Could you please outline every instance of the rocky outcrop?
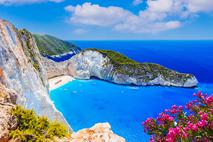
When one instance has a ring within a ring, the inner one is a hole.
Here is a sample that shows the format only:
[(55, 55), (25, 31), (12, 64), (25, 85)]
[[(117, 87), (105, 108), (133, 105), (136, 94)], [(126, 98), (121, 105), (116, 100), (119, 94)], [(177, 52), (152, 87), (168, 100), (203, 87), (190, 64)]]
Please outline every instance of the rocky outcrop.
[(48, 85), (47, 81), (46, 72), (42, 64), (40, 54), (34, 41), (31, 34), (25, 30), (18, 30), (11, 24), (4, 20), (0, 20), (0, 82), (4, 85), (9, 89), (14, 90), (18, 94), (17, 99), (17, 104), (21, 105), (28, 109), (33, 109), (36, 113), (40, 115), (44, 115), (51, 119), (55, 119), (64, 120), (61, 114), (56, 110), (49, 97), (47, 86)]
[(56, 63), (47, 59), (44, 59), (45, 63), (45, 67), (48, 71), (48, 77), (51, 77), (63, 75), (70, 75), (78, 79), (89, 79), (92, 77), (94, 77), (111, 82), (119, 84), (130, 85), (159, 85), (164, 86), (187, 87), (196, 87), (198, 82), (194, 75), (181, 73), (169, 69), (164, 67), (157, 64), (149, 63), (139, 63), (132, 60), (128, 58), (121, 54), (112, 51), (106, 50), (88, 49), (81, 52), (73, 57), (69, 60), (64, 62)]
[(98, 123), (93, 126), (93, 127), (86, 129), (84, 129), (72, 134), (70, 142), (86, 142), (84, 141), (93, 142), (125, 142), (125, 139), (117, 135), (112, 132), (111, 127), (108, 123)]
[(13, 119), (10, 113), (12, 108), (14, 107), (16, 102), (17, 96), (14, 91), (7, 88), (3, 85), (0, 82), (0, 142), (6, 142), (10, 139), (8, 137), (9, 129), (10, 129), (14, 126)]
[(68, 73), (68, 61), (60, 62), (55, 62), (47, 58), (43, 57), (42, 58), (43, 64), (45, 69), (47, 73), (47, 78), (49, 79), (55, 77), (61, 76), (63, 75), (67, 75)]

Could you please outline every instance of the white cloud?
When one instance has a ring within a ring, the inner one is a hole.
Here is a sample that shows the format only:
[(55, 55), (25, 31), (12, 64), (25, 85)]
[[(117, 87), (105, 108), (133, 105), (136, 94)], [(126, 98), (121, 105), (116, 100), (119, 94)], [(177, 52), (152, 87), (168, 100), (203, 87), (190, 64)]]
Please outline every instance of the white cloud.
[(30, 4), (34, 3), (49, 2), (53, 2), (58, 3), (63, 1), (65, 0), (0, 0), (0, 4), (6, 5), (17, 4)]
[(75, 7), (71, 5), (69, 5), (65, 7), (65, 10), (69, 12), (73, 12), (75, 9)]
[(93, 5), (90, 3), (85, 3), (81, 6), (82, 5), (77, 5), (76, 7), (70, 6), (65, 7), (65, 11), (66, 10), (72, 13), (72, 15), (70, 18), (70, 22), (74, 23), (78, 23), (82, 24), (91, 25), (101, 26), (102, 27), (111, 26), (121, 22), (125, 20), (125, 18), (131, 16), (131, 13), (119, 7), (109, 6), (111, 7), (101, 7), (98, 5)]
[(209, 12), (213, 11), (213, 1), (211, 0), (186, 0), (187, 2), (188, 8), (190, 12)]
[(144, 0), (134, 0), (133, 3), (134, 6), (140, 5), (143, 1)]
[(73, 33), (79, 35), (81, 35), (87, 33), (87, 30), (80, 28), (73, 30)]
[(146, 33), (150, 32), (152, 33), (164, 31), (178, 28), (182, 25), (182, 21), (187, 21), (191, 16), (196, 15), (203, 12), (209, 12), (213, 11), (213, 1), (207, 0), (150, 0), (146, 1), (147, 7), (143, 10), (139, 11), (137, 15), (128, 10), (118, 7), (113, 6), (105, 7), (96, 4), (92, 4), (87, 2), (81, 5), (73, 6), (69, 6), (65, 7), (66, 11), (70, 12), (71, 16), (68, 21), (72, 23), (94, 26), (105, 27), (111, 28), (115, 30), (124, 32), (141, 33)]

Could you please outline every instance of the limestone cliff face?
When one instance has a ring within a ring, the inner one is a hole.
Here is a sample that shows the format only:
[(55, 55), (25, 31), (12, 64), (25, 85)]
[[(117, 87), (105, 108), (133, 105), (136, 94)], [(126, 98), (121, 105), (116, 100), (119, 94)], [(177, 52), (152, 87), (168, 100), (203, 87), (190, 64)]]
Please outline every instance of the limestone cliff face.
[(54, 71), (49, 71), (49, 76), (65, 75), (70, 75), (78, 79), (89, 79), (92, 77), (96, 77), (108, 81), (119, 84), (131, 85), (160, 85), (164, 86), (187, 87), (195, 87), (198, 82), (196, 78), (193, 75), (189, 74), (178, 73), (178, 72), (171, 70), (157, 64), (147, 63), (139, 63), (132, 60), (118, 53), (111, 51), (104, 51), (93, 49), (88, 49), (81, 52), (73, 57), (69, 60), (64, 62), (58, 63), (45, 59), (47, 71), (50, 66), (54, 67)]
[(10, 113), (11, 113), (11, 109), (14, 107), (16, 102), (17, 96), (14, 91), (7, 88), (3, 85), (0, 82), (0, 142), (5, 142), (9, 141), (8, 135), (9, 131), (15, 124), (13, 119)]
[(42, 58), (43, 64), (45, 69), (47, 73), (47, 77), (48, 79), (59, 76), (66, 75), (68, 74), (68, 61), (60, 62), (55, 62), (47, 58), (43, 57)]
[(63, 118), (61, 114), (56, 110), (50, 99), (48, 94), (46, 73), (43, 66), (41, 62), (41, 57), (38, 50), (36, 45), (30, 33), (25, 30), (18, 31), (13, 25), (4, 20), (0, 20), (0, 82), (8, 88), (14, 90), (18, 94), (17, 99), (17, 104), (24, 106), (25, 108), (32, 109), (38, 114), (47, 116), (51, 119), (58, 119), (62, 120)]
[(117, 135), (112, 132), (111, 127), (109, 124), (110, 123), (98, 123), (93, 126), (93, 127), (86, 129), (80, 130), (77, 132), (72, 134), (70, 142), (86, 142), (84, 141), (93, 142), (125, 142), (125, 139)]

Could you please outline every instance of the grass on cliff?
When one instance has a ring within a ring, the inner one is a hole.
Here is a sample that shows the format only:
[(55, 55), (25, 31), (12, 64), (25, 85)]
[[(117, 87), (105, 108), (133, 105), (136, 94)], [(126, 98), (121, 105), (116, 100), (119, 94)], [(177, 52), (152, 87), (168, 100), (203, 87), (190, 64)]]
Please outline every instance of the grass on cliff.
[(37, 53), (36, 53), (34, 48), (35, 48), (33, 44), (33, 39), (31, 33), (25, 29), (21, 29), (20, 31), (19, 29), (19, 33), (20, 39), (24, 40), (26, 42), (26, 46), (23, 45), (23, 47), (27, 47), (25, 48), (24, 49), (25, 54), (29, 57), (30, 61), (35, 69), (38, 71), (40, 71), (40, 69), (39, 62), (37, 58), (38, 58), (37, 55), (38, 57)]
[(101, 53), (109, 58), (110, 58), (111, 62), (118, 64), (130, 64), (139, 65), (142, 63), (139, 63), (129, 58), (118, 52), (117, 52), (110, 50), (106, 50), (91, 48), (85, 50), (90, 50), (97, 51)]
[(12, 110), (12, 116), (14, 117), (17, 124), (17, 126), (13, 129), (10, 131), (9, 136), (11, 139), (18, 139), (22, 141), (23, 142), (45, 142), (54, 141), (54, 137), (60, 137), (58, 138), (69, 136), (68, 128), (65, 125), (55, 121), (51, 121), (44, 117), (37, 116), (34, 111), (30, 110), (27, 110), (19, 106), (18, 106), (13, 109)]
[(108, 57), (110, 60), (110, 62), (115, 68), (114, 72), (116, 73), (123, 74), (131, 76), (139, 76), (143, 78), (145, 82), (152, 80), (160, 75), (166, 79), (166, 80), (170, 80), (177, 81), (185, 82), (187, 79), (192, 77), (192, 75), (188, 74), (182, 74), (164, 67), (158, 64), (150, 63), (140, 63), (133, 60), (120, 53), (110, 50), (104, 50), (92, 48), (91, 49), (87, 49), (85, 50), (90, 50), (97, 51)]
[(80, 49), (75, 45), (69, 42), (62, 40), (59, 39), (55, 37), (48, 35), (44, 35), (34, 34), (33, 36), (38, 47), (41, 54), (44, 55), (56, 55), (66, 53), (72, 51), (79, 51)]

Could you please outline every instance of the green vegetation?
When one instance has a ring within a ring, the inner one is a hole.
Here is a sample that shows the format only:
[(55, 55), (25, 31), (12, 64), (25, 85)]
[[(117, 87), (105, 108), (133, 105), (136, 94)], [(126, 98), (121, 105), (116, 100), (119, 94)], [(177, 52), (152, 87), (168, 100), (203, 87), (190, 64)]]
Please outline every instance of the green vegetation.
[(34, 111), (30, 110), (27, 110), (19, 106), (18, 106), (13, 109), (12, 110), (12, 116), (14, 117), (17, 124), (16, 128), (11, 130), (9, 134), (10, 138), (13, 139), (19, 139), (23, 142), (45, 142), (54, 141), (54, 137), (60, 137), (58, 138), (69, 136), (68, 130), (66, 126), (63, 124), (59, 123), (55, 121), (51, 121), (44, 117), (37, 116)]
[(146, 82), (147, 82), (154, 79), (160, 75), (163, 77), (164, 77), (164, 79), (172, 81), (185, 82), (187, 79), (192, 77), (192, 75), (188, 74), (182, 74), (172, 70), (166, 68), (158, 64), (148, 63), (140, 63), (133, 60), (117, 52), (110, 50), (102, 50), (91, 48), (92, 49), (87, 49), (85, 50), (90, 50), (97, 51), (108, 57), (110, 60), (110, 64), (113, 64), (114, 68), (114, 73), (123, 74), (131, 76), (137, 76), (144, 80)]
[(79, 48), (75, 45), (69, 42), (61, 40), (55, 37), (48, 35), (44, 35), (34, 34), (33, 36), (38, 47), (41, 54), (44, 55), (54, 55), (63, 54), (68, 52), (73, 51), (77, 52), (80, 51), (80, 48)]
[(25, 54), (30, 58), (30, 61), (35, 69), (38, 71), (40, 71), (40, 67), (38, 59), (38, 55), (37, 54), (39, 53), (36, 53), (34, 48), (33, 39), (31, 33), (25, 29), (21, 29), (20, 31), (19, 29), (19, 38), (26, 43), (26, 45), (23, 43), (21, 43), (25, 45), (23, 45)]

